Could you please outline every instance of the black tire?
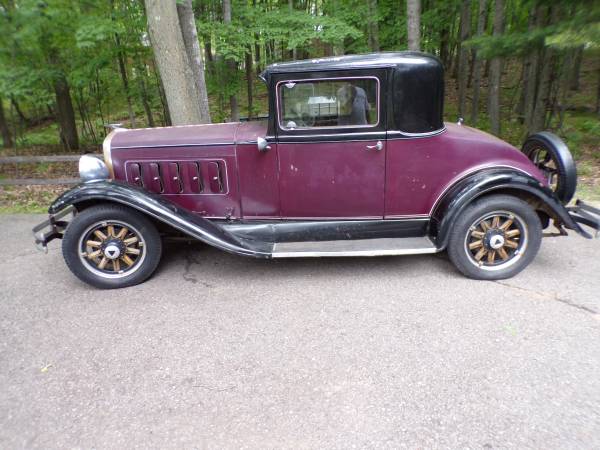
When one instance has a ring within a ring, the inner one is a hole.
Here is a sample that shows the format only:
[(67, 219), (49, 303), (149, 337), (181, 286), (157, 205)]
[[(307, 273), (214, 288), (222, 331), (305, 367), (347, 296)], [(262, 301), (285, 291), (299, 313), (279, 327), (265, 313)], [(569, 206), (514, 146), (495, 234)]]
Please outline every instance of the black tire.
[(549, 132), (541, 132), (528, 137), (523, 145), (522, 150), (525, 155), (538, 167), (547, 178), (554, 192), (563, 204), (567, 204), (573, 197), (575, 193), (577, 185), (577, 172), (575, 163), (571, 153), (565, 143), (557, 136)]
[(542, 226), (537, 214), (530, 205), (519, 198), (507, 195), (491, 195), (477, 200), (465, 209), (455, 223), (450, 233), (447, 250), (451, 260), (458, 270), (470, 278), (482, 280), (498, 280), (512, 277), (524, 269), (535, 257), (540, 247), (542, 235)]
[[(77, 214), (66, 229), (62, 243), (63, 257), (71, 272), (81, 280), (97, 288), (109, 289), (127, 287), (141, 283), (151, 276), (159, 263), (162, 251), (162, 241), (154, 224), (146, 217), (134, 210), (120, 205), (105, 204), (88, 208)], [(94, 252), (99, 254), (92, 258)], [(102, 234), (107, 239), (102, 239)]]

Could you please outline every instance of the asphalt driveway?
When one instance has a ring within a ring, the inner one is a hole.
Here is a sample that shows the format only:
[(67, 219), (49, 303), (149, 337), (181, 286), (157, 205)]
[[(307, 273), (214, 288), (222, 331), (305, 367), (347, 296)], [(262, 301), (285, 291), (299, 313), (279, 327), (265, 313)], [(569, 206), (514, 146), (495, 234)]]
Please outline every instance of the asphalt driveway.
[(503, 282), (476, 282), (465, 279), (455, 271), (444, 255), (378, 258), (262, 261), (228, 255), (201, 245), (170, 245), (156, 275), (143, 285), (116, 291), (100, 291), (82, 284), (68, 272), (55, 241), (46, 256), (34, 250), (29, 229), (44, 216), (1, 215), (0, 226), (0, 448), (401, 448), (600, 448), (600, 243), (576, 237), (545, 239), (537, 260), (520, 276)]

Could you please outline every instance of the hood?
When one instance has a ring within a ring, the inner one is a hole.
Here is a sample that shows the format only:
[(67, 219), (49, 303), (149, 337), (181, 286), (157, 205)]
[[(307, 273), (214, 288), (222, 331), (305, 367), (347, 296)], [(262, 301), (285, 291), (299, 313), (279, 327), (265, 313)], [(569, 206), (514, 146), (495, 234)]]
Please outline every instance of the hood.
[(258, 136), (264, 137), (267, 129), (266, 121), (250, 121), (248, 122), (239, 122), (207, 124), (135, 129), (119, 129), (111, 137), (110, 144), (112, 149), (125, 148), (137, 148), (160, 147), (218, 145), (230, 145), (240, 142), (256, 142)]

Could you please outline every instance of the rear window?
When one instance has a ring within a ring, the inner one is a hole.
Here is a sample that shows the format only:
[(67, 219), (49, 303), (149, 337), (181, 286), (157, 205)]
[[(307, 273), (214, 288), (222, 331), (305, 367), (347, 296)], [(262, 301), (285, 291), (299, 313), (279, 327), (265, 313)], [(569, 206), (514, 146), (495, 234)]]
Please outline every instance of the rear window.
[(378, 113), (379, 109), (379, 82), (377, 78), (372, 77), (350, 78), (295, 80), (278, 82), (279, 123), (281, 128), (286, 130), (320, 128), (351, 127), (372, 127), (377, 125), (379, 121)]

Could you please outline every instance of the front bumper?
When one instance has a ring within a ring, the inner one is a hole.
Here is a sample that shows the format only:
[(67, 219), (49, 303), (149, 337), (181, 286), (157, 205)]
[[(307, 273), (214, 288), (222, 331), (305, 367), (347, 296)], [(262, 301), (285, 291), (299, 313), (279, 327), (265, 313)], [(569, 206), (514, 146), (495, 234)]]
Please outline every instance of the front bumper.
[(576, 200), (575, 206), (568, 207), (566, 208), (570, 216), (576, 223), (593, 229), (594, 231), (592, 235), (585, 230), (578, 230), (582, 235), (588, 238), (597, 238), (600, 233), (600, 209), (591, 206), (580, 200)]
[(75, 210), (73, 206), (69, 206), (55, 214), (50, 214), (48, 220), (44, 221), (33, 228), (32, 231), (37, 249), (47, 253), (47, 244), (54, 239), (62, 239), (65, 230), (71, 218), (74, 216)]

